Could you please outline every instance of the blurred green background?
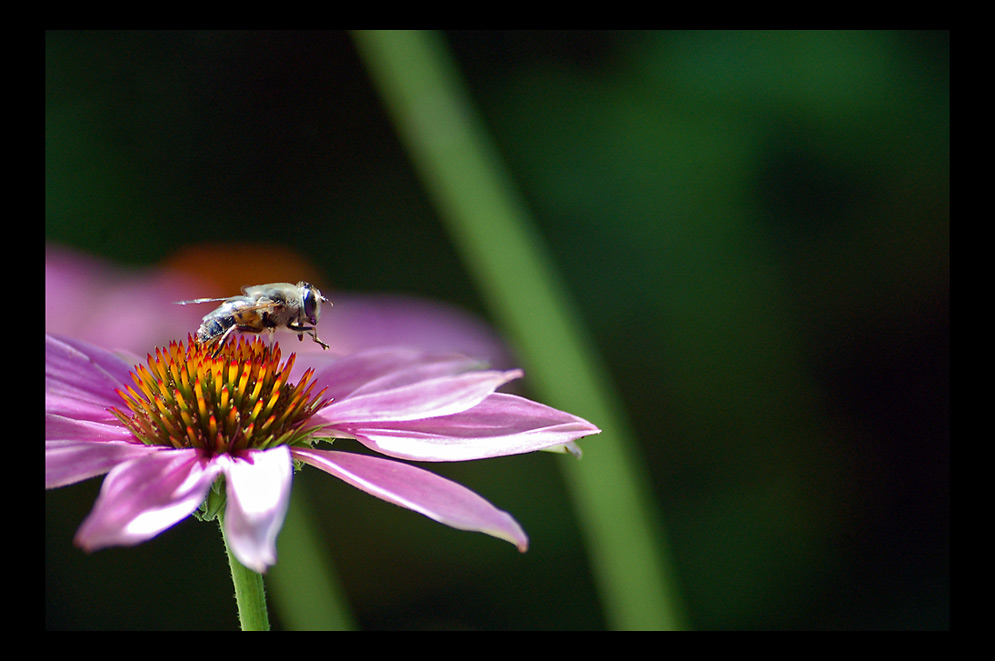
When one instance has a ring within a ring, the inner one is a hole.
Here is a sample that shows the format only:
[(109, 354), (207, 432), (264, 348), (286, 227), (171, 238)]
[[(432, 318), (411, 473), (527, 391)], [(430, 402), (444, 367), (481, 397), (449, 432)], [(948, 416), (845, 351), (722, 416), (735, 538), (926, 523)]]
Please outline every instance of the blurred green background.
[[(469, 32), (444, 33), (456, 61), (628, 409), (658, 501), (689, 623), (694, 628), (949, 628), (949, 35), (945, 32)], [(207, 244), (223, 266), (236, 258), (222, 247), (251, 241), (291, 250), (320, 274), (323, 291), (410, 293), (445, 301), (486, 316), (488, 312), (411, 167), (347, 33), (341, 32), (47, 32), (45, 41), (46, 239), (126, 265), (174, 265), (190, 247)], [(565, 457), (543, 454), (433, 467), (513, 512), (533, 540), (524, 556), (484, 536), (457, 532), (373, 499), (313, 470), (299, 474), (294, 491), (306, 496), (363, 629), (587, 629), (607, 626), (557, 465)], [(236, 628), (230, 582), (217, 528), (187, 521), (143, 546), (84, 555), (70, 541), (92, 504), (101, 480), (46, 493), (46, 624), (48, 628)], [(270, 617), (281, 628), (278, 603)]]

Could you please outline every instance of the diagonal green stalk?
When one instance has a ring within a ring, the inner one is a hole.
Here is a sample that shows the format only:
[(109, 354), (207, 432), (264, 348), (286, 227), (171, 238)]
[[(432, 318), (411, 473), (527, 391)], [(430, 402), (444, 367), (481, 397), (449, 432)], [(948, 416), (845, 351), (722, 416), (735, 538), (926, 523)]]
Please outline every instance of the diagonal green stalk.
[(562, 461), (610, 628), (619, 629), (680, 629), (684, 622), (672, 578), (660, 516), (623, 410), (528, 214), (471, 104), (446, 46), (439, 34), (416, 31), (359, 31), (352, 38), (394, 122), (399, 135), (477, 285), (524, 362), (530, 385), (546, 403), (586, 417), (604, 430), (602, 435), (583, 444), (583, 461)]
[(337, 576), (334, 563), (327, 553), (307, 504), (306, 493), (299, 486), (294, 489), (279, 540), (279, 553), (287, 556), (285, 561), (276, 563), (267, 574), (267, 580), (272, 594), (276, 613), (282, 626), (289, 630), (310, 630), (332, 631), (355, 630), (356, 622)]

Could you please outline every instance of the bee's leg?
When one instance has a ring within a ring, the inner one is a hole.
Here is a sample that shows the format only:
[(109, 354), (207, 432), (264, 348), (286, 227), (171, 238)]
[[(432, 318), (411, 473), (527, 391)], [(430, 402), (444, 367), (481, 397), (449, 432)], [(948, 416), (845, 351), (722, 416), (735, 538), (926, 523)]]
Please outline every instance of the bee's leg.
[(309, 335), (312, 339), (324, 349), (331, 348), (317, 337), (315, 328), (296, 324), (291, 324), (287, 327), (298, 333), (299, 342), (303, 340), (303, 335), (305, 334)]
[(266, 333), (267, 337), (266, 339), (267, 345), (271, 350), (273, 346), (275, 334), (275, 328), (271, 327), (260, 327), (248, 325), (240, 325), (236, 327), (240, 332), (245, 333), (259, 334)]
[(315, 343), (319, 344), (325, 351), (331, 347), (318, 338), (313, 328), (309, 334)]
[(272, 332), (274, 329), (266, 328), (259, 328), (251, 326), (245, 325), (237, 325), (233, 328), (237, 328), (240, 332), (247, 333), (252, 333), (257, 334), (261, 333), (265, 331)]
[(211, 341), (213, 342), (217, 342), (217, 346), (212, 353), (212, 358), (216, 358), (220, 353), (231, 334), (237, 329), (237, 325), (233, 325), (227, 328), (223, 334)]

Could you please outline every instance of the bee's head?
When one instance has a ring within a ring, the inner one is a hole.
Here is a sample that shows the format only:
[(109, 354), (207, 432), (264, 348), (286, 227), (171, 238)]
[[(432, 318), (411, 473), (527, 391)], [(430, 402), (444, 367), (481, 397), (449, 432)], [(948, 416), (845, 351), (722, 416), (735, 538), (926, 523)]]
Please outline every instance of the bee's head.
[(320, 316), (321, 303), (326, 300), (321, 294), (319, 290), (306, 282), (301, 282), (297, 284), (300, 289), (302, 300), (302, 315), (311, 325), (316, 325)]

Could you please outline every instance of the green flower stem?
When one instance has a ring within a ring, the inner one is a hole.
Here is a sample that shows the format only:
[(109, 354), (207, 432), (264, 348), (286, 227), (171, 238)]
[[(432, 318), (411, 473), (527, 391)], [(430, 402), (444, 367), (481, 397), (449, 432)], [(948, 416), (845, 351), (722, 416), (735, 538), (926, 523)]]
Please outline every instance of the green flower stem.
[(270, 629), (263, 579), (261, 575), (245, 567), (234, 557), (228, 543), (224, 529), (224, 516), (223, 512), (217, 516), (230, 566), (241, 627), (243, 631), (266, 631)]
[(482, 124), (470, 103), (455, 65), (440, 35), (415, 31), (359, 31), (352, 38), (393, 119), (396, 129), (478, 287), (524, 362), (530, 385), (544, 402), (585, 417), (604, 430), (603, 435), (583, 444), (584, 460), (562, 462), (610, 627), (618, 629), (680, 629), (684, 620), (672, 579), (660, 516), (625, 415), (558, 278), (551, 261)]

